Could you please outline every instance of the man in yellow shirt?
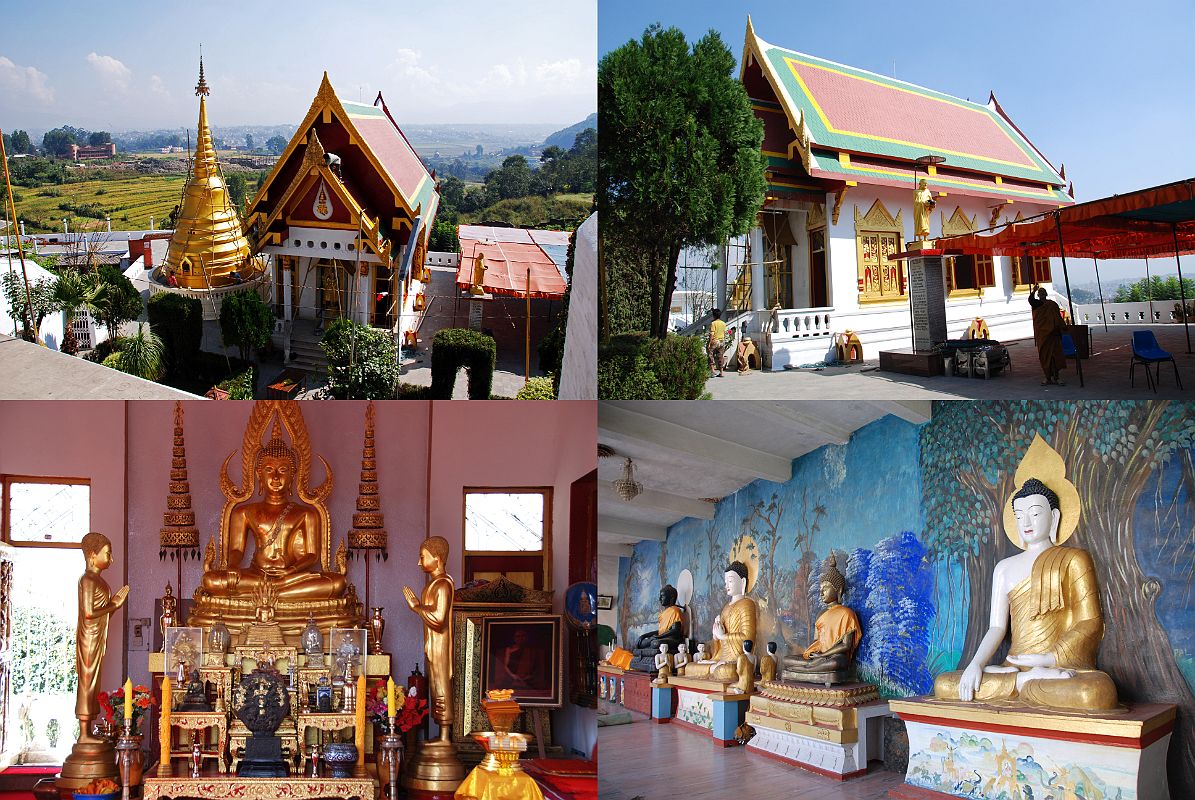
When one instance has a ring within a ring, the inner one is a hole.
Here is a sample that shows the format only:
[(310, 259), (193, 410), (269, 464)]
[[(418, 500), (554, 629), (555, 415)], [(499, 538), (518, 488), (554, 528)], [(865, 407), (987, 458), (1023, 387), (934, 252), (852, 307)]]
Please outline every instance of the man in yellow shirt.
[(713, 320), (710, 326), (709, 335), (707, 342), (707, 352), (711, 372), (719, 377), (723, 377), (723, 369), (725, 342), (727, 331), (727, 324), (721, 320), (721, 310), (716, 308), (712, 310)]

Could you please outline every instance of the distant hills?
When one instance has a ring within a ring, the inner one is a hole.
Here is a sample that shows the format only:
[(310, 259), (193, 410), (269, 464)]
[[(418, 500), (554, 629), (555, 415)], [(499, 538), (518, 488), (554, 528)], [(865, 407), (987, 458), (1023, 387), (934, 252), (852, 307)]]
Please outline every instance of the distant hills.
[(573, 146), (576, 136), (587, 128), (598, 128), (598, 116), (596, 112), (591, 114), (582, 121), (573, 125), (553, 133), (544, 140), (544, 147), (555, 145), (565, 150), (569, 150)]

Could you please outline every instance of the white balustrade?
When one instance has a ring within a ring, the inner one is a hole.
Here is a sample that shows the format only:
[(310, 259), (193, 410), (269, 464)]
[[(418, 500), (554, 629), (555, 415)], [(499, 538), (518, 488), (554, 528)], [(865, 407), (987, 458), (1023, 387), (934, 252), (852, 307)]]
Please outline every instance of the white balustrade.
[(776, 312), (771, 337), (773, 342), (798, 339), (830, 337), (835, 333), (831, 327), (832, 307), (807, 309), (782, 309)]

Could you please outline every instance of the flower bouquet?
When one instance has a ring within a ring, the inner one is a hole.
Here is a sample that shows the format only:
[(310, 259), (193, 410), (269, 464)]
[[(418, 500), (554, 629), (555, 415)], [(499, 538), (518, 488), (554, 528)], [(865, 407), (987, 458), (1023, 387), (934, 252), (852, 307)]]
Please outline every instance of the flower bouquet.
[[(400, 733), (406, 733), (418, 725), (427, 717), (428, 711), (426, 700), (414, 696), (413, 689), (409, 692), (399, 695), (403, 700), (403, 705), (396, 710), (395, 725)], [(366, 708), (370, 721), (387, 733), (392, 733), (389, 729), (389, 711), (387, 701), (387, 687), (385, 682), (377, 681), (368, 689)]]
[[(101, 718), (118, 732), (123, 731), (124, 723), (124, 686), (110, 692), (99, 691), (97, 698), (101, 709)], [(146, 714), (150, 707), (158, 706), (158, 700), (150, 693), (150, 689), (143, 685), (133, 687), (132, 731), (134, 735), (138, 734), (140, 721)]]
[(74, 800), (110, 800), (119, 796), (121, 787), (114, 781), (110, 779), (96, 779), (74, 791)]

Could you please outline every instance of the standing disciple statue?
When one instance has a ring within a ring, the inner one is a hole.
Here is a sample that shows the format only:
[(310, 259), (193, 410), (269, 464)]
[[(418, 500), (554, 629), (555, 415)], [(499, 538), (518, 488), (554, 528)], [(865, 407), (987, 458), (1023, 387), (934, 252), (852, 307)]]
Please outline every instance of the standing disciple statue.
[[(933, 694), (941, 700), (976, 701), (1014, 700), (1032, 706), (1071, 711), (1108, 710), (1117, 706), (1117, 691), (1109, 675), (1096, 669), (1096, 658), (1104, 629), (1096, 572), (1089, 552), (1061, 545), (1076, 529), (1079, 516), (1079, 493), (1066, 477), (1062, 458), (1037, 435), (1015, 476), (1022, 487), (1014, 494), (1004, 516), (1006, 534), (1024, 551), (998, 562), (993, 571), (990, 626), (966, 669), (937, 676)], [(997, 665), (989, 664), (1011, 627), (1011, 642), (1005, 662)]]
[(129, 589), (126, 584), (114, 594), (100, 573), (112, 564), (112, 550), (110, 540), (102, 533), (92, 532), (85, 535), (79, 544), (86, 562), (86, 569), (78, 584), (78, 620), (76, 638), (76, 668), (78, 679), (77, 687), (76, 714), (80, 727), (78, 739), (63, 765), (61, 777), (56, 783), (59, 788), (78, 788), (97, 778), (115, 778), (117, 774), (115, 751), (111, 742), (92, 733), (91, 722), (99, 715), (98, 684), (106, 646), (110, 615), (125, 605)]
[(442, 536), (430, 536), (420, 545), (419, 566), (430, 578), (420, 597), (407, 586), (402, 590), (408, 606), (424, 621), (424, 648), (432, 714), (439, 728), (439, 739), (423, 742), (404, 778), (404, 787), (432, 791), (453, 791), (465, 776), (465, 770), (458, 758), (451, 737), (453, 714), (453, 628), (452, 609), (454, 597), (454, 582), (446, 572), (449, 544)]
[(761, 681), (770, 681), (775, 679), (777, 664), (776, 658), (777, 650), (777, 645), (775, 641), (768, 641), (766, 647), (766, 652), (760, 659), (759, 669)]
[(710, 671), (710, 677), (718, 681), (735, 682), (739, 679), (738, 670), (739, 657), (743, 655), (743, 642), (748, 639), (755, 640), (757, 617), (757, 607), (754, 599), (748, 596), (748, 569), (742, 561), (735, 561), (728, 565), (724, 573), (724, 582), (729, 601), (714, 620), (712, 633), (717, 645), (714, 665)]
[(819, 585), (822, 602), (829, 607), (818, 618), (815, 624), (816, 640), (806, 647), (800, 656), (789, 656), (784, 659), (784, 679), (831, 684), (849, 681), (849, 671), (862, 636), (861, 626), (854, 611), (841, 603), (846, 587), (845, 578), (836, 566), (836, 556), (831, 553)]
[(920, 240), (927, 240), (930, 235), (930, 219), (931, 213), (936, 204), (931, 192), (928, 188), (927, 180), (922, 178), (919, 182), (914, 198), (915, 239)]

